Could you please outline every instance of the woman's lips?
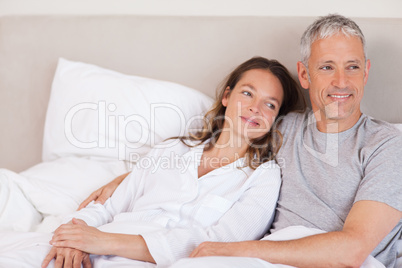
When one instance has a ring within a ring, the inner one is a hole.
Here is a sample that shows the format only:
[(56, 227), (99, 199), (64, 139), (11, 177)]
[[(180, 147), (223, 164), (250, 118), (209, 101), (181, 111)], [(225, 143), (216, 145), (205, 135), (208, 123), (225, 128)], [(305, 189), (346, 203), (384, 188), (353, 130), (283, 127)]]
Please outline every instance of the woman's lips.
[(258, 122), (254, 121), (249, 118), (241, 116), (239, 117), (241, 118), (243, 122), (250, 124), (252, 126), (259, 126), (260, 124)]

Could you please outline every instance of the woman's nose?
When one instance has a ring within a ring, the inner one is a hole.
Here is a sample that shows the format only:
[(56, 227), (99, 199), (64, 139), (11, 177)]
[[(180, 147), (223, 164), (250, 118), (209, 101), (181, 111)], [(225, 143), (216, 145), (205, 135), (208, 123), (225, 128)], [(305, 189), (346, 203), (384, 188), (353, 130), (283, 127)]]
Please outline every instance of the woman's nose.
[(259, 105), (257, 101), (255, 101), (251, 103), (249, 109), (251, 112), (258, 114), (260, 110)]

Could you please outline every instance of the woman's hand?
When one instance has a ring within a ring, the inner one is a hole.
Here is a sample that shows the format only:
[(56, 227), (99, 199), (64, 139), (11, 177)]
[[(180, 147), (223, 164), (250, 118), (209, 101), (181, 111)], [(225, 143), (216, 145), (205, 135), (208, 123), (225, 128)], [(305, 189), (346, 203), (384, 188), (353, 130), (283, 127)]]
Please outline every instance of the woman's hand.
[(115, 255), (132, 259), (155, 263), (155, 261), (151, 255), (144, 239), (139, 235), (133, 235), (110, 233), (105, 233), (93, 227), (88, 226), (84, 221), (77, 219), (73, 219), (71, 224), (65, 224), (61, 226), (56, 230), (52, 239), (50, 242), (54, 247), (61, 248), (72, 248), (94, 254), (101, 255)]
[(80, 210), (88, 205), (91, 201), (95, 201), (95, 203), (99, 203), (104, 204), (108, 198), (112, 195), (121, 182), (127, 177), (129, 173), (126, 173), (115, 178), (114, 180), (95, 191), (79, 205), (78, 210)]
[(76, 249), (68, 248), (60, 248), (52, 247), (52, 248), (42, 263), (41, 268), (45, 268), (48, 266), (52, 259), (55, 259), (54, 268), (71, 267), (76, 268), (80, 268), (82, 263), (82, 268), (91, 268), (92, 266), (90, 261), (89, 254)]
[(51, 241), (50, 240), (50, 244), (58, 248), (73, 248), (82, 251), (94, 254), (101, 255), (107, 255), (110, 253), (110, 249), (109, 238), (112, 238), (111, 234), (103, 232), (94, 227), (90, 227), (83, 221), (79, 219), (72, 219), (72, 224), (64, 224), (59, 227), (55, 232)]

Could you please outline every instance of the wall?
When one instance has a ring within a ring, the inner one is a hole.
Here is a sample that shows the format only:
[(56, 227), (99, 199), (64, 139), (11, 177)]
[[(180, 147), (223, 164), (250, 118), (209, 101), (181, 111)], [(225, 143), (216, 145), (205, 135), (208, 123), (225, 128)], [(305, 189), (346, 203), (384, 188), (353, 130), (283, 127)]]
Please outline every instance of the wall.
[(154, 0), (61, 0), (0, 0), (0, 15), (37, 15), (41, 14), (88, 15), (121, 14), (158, 15), (211, 16), (318, 16), (336, 12), (346, 16), (357, 17), (402, 18), (402, 1), (398, 0), (334, 0), (330, 1), (316, 0), (289, 0), (285, 1), (269, 0)]

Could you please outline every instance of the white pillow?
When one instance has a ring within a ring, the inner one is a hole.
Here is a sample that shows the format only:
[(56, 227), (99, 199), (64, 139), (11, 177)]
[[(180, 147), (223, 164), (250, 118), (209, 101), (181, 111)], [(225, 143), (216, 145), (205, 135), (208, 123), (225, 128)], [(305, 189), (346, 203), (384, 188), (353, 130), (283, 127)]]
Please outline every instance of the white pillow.
[(402, 131), (402, 124), (394, 124), (395, 127), (401, 131)]
[(173, 136), (186, 135), (188, 131), (190, 122), (195, 127), (194, 121), (200, 123), (199, 117), (212, 105), (212, 99), (198, 91), (178, 84), (135, 76), (126, 75), (90, 64), (75, 62), (60, 58), (53, 82), (45, 124), (42, 160), (48, 161), (67, 156), (94, 157), (105, 157), (114, 159), (134, 161), (139, 157), (147, 153), (153, 145)]
[(101, 160), (96, 160), (72, 156), (57, 159), (52, 161), (43, 162), (32, 167), (20, 173), (24, 179), (17, 180), (19, 187), (37, 210), (44, 215), (61, 215), (71, 213), (77, 209), (79, 204), (92, 192), (109, 182), (116, 177), (129, 171), (131, 168), (122, 161), (105, 159)]

